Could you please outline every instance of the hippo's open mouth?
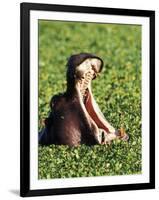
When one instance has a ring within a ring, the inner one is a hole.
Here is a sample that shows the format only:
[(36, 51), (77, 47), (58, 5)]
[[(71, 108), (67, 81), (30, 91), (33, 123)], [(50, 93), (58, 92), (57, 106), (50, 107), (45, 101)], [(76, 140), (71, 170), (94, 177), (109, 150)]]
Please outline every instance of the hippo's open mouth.
[(93, 121), (97, 127), (99, 132), (100, 137), (100, 141), (102, 137), (103, 139), (103, 133), (104, 135), (106, 142), (110, 141), (116, 138), (117, 137), (116, 132), (116, 130), (109, 124), (100, 110), (94, 98), (92, 93), (91, 84), (92, 80), (96, 78), (97, 75), (100, 71), (100, 61), (97, 59), (88, 59), (76, 68), (76, 74), (78, 74), (76, 83), (76, 87), (78, 91), (80, 97), (80, 101), (82, 105), (83, 103), (83, 108), (86, 115), (91, 118), (91, 121)]

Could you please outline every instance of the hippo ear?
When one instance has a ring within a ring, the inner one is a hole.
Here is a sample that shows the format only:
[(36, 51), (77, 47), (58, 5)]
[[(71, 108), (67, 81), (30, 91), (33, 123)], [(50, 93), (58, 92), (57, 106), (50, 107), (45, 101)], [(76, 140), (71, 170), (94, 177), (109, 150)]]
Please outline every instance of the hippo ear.
[(93, 68), (97, 74), (100, 73), (103, 67), (103, 61), (101, 59), (97, 58), (92, 58), (91, 60), (91, 64), (93, 67)]

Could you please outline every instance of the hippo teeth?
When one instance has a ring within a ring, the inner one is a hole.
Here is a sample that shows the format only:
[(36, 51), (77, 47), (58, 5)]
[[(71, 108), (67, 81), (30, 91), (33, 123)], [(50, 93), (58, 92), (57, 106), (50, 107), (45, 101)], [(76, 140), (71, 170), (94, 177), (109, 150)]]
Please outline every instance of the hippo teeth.
[(80, 89), (83, 99), (84, 99), (87, 92), (87, 90), (88, 86), (93, 78), (93, 73), (92, 75), (89, 71), (88, 73), (86, 73), (84, 78), (81, 82), (81, 89)]

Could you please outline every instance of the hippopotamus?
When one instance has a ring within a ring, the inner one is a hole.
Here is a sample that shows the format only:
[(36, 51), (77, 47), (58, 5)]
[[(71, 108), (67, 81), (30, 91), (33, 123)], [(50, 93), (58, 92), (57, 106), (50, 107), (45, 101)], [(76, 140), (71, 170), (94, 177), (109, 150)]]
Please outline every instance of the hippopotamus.
[(45, 127), (40, 131), (39, 136), (39, 144), (44, 145), (51, 145), (49, 144), (62, 145), (77, 146), (81, 144), (90, 145), (102, 144), (106, 144), (115, 139), (120, 138), (124, 140), (128, 140), (128, 135), (125, 133), (121, 133), (120, 130), (115, 129), (105, 118), (95, 100), (92, 93), (91, 84), (92, 81), (97, 78), (98, 74), (101, 73), (103, 66), (103, 60), (99, 57), (95, 55), (88, 53), (81, 53), (73, 55), (68, 59), (66, 76), (67, 82), (67, 87), (66, 92), (55, 95), (51, 98), (50, 105), (50, 112), (49, 116), (45, 120)]

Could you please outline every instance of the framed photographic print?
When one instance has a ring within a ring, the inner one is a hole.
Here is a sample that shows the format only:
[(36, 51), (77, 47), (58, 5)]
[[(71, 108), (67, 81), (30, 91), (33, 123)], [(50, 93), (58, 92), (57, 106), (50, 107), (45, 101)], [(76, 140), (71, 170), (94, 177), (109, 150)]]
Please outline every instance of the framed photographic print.
[(155, 12), (147, 10), (137, 10), (96, 7), (91, 7), (22, 3), (21, 8), (21, 165), (20, 196), (48, 195), (82, 193), (115, 191), (128, 190), (149, 189), (155, 188)]

